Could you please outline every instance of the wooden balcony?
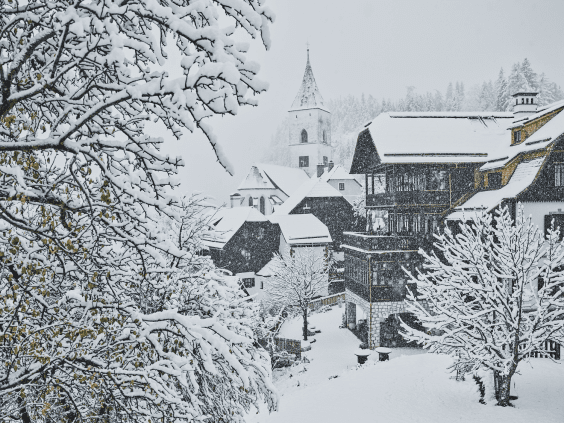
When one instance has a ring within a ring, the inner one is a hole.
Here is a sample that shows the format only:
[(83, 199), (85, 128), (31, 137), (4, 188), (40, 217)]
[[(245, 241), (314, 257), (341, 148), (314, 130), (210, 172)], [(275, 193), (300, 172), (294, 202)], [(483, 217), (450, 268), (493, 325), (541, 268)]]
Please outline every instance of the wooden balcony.
[(389, 192), (367, 195), (366, 200), (366, 207), (383, 207), (390, 206), (413, 205), (449, 205), (451, 200), (450, 190), (441, 190), (439, 191), (405, 191)]
[[(372, 286), (371, 291), (369, 286), (362, 284), (360, 284), (348, 278), (345, 278), (345, 288), (367, 301), (378, 302), (403, 301), (406, 297), (407, 292), (406, 287), (408, 285), (382, 286)], [(411, 291), (416, 294), (416, 284), (408, 284)]]
[(343, 232), (343, 248), (351, 247), (363, 252), (378, 251), (410, 251), (417, 250), (419, 246), (418, 238), (414, 236), (405, 236), (371, 235), (363, 233), (347, 232)]

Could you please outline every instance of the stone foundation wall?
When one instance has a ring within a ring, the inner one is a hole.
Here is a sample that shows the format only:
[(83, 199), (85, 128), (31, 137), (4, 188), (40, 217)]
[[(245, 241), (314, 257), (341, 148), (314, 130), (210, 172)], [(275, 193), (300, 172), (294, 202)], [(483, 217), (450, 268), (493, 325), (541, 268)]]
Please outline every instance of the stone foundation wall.
[[(369, 321), (368, 330), (369, 347), (373, 349), (380, 346), (380, 323), (386, 319), (389, 315), (406, 312), (404, 301), (376, 302), (370, 303), (352, 292), (346, 289), (345, 294), (345, 299), (347, 307), (347, 323), (351, 323), (356, 321), (356, 306), (362, 307)], [(349, 305), (354, 303), (355, 307)]]

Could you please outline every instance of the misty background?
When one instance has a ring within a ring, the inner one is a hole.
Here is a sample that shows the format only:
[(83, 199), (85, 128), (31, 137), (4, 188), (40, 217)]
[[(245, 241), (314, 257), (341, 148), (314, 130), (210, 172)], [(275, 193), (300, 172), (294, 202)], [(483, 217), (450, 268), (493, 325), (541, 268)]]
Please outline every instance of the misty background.
[[(564, 84), (564, 38), (562, 34), (563, 0), (506, 0), (502, 1), (412, 0), (383, 1), (379, 0), (266, 0), (277, 16), (271, 28), (272, 48), (267, 52), (258, 40), (252, 41), (248, 56), (262, 65), (258, 76), (270, 85), (269, 91), (258, 96), (259, 106), (241, 108), (236, 116), (216, 117), (209, 120), (233, 172), (233, 177), (219, 164), (207, 139), (201, 133), (187, 134), (181, 141), (167, 135), (164, 150), (169, 154), (182, 156), (186, 165), (180, 172), (182, 194), (199, 191), (214, 197), (217, 204), (228, 203), (230, 192), (234, 192), (254, 162), (286, 163), (284, 143), (287, 138), (285, 127), (286, 114), (300, 86), (306, 62), (306, 42), (310, 47), (310, 60), (317, 84), (328, 108), (332, 113), (334, 156), (336, 162), (348, 165), (354, 146), (355, 136), (365, 123), (382, 111), (463, 110), (498, 110), (499, 76), (501, 67), (508, 85), (507, 91), (529, 82), (523, 69), (530, 68), (536, 82), (535, 91), (544, 86), (544, 93), (555, 100), (564, 97), (561, 88)], [(158, 135), (158, 127), (150, 126), (146, 129)]]

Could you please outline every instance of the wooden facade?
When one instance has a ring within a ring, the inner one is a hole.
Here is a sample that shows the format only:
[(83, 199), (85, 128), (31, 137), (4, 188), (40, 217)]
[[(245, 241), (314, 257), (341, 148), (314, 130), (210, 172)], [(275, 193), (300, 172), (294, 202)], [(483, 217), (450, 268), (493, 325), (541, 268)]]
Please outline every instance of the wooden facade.
[[(478, 193), (502, 189), (511, 179), (519, 164), (538, 159), (543, 160), (534, 181), (512, 198), (500, 198), (500, 205), (509, 205), (514, 217), (517, 202), (556, 204), (561, 201), (562, 209), (542, 215), (545, 228), (553, 219), (564, 224), (564, 166), (564, 127), (561, 135), (548, 144), (528, 148), (510, 158), (500, 158), (500, 167), (488, 166), (486, 171), (480, 169), (492, 158), (485, 154), (459, 154), (460, 161), (456, 154), (430, 154), (387, 154), (387, 156), (398, 156), (401, 160), (388, 157), (383, 161), (369, 129), (362, 131), (359, 136), (350, 173), (365, 174), (367, 226), (364, 232), (346, 233), (343, 242), (345, 253), (345, 291), (357, 304), (364, 307), (369, 323), (368, 341), (371, 347), (385, 343), (380, 337), (380, 326), (385, 329), (387, 339), (396, 339), (389, 333), (391, 326), (388, 314), (400, 314), (407, 289), (415, 289), (408, 284), (406, 270), (412, 272), (420, 265), (419, 248), (429, 252), (433, 249), (433, 233), (445, 225), (448, 215)], [(552, 120), (564, 107), (562, 107), (521, 124), (512, 126), (506, 137), (507, 146), (515, 145), (515, 131), (522, 131), (519, 142), (523, 143)], [(347, 315), (356, 317), (356, 311), (352, 310)], [(441, 125), (437, 124), (436, 132), (440, 135)], [(406, 156), (413, 156), (413, 161), (407, 162)]]

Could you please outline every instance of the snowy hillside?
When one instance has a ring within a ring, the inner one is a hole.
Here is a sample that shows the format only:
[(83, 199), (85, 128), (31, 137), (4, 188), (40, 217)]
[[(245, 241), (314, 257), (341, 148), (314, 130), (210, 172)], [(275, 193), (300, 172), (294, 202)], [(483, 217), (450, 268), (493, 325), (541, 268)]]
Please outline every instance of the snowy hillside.
[[(520, 397), (514, 401), (515, 408), (480, 404), (478, 387), (471, 378), (463, 382), (454, 381), (447, 369), (451, 358), (412, 349), (394, 349), (389, 362), (378, 362), (376, 357), (371, 356), (366, 364), (360, 367), (356, 365), (356, 358), (353, 354), (360, 342), (347, 330), (338, 328), (344, 308), (335, 307), (331, 312), (311, 316), (311, 324), (321, 330), (307, 355), (311, 362), (282, 371), (277, 371), (275, 384), (281, 392), (279, 411), (270, 415), (265, 411), (247, 416), (248, 423), (316, 422), (331, 423), (380, 421), (398, 423), (428, 422), (437, 423), (465, 422), (488, 423), (528, 423), (532, 422), (555, 423), (564, 421), (564, 404), (561, 400), (561, 394), (564, 389), (564, 368), (560, 362), (553, 362), (547, 359), (532, 359), (529, 364), (523, 363), (520, 375), (516, 375), (512, 394)], [(300, 331), (299, 318), (283, 326), (282, 335), (288, 337), (298, 337)]]

